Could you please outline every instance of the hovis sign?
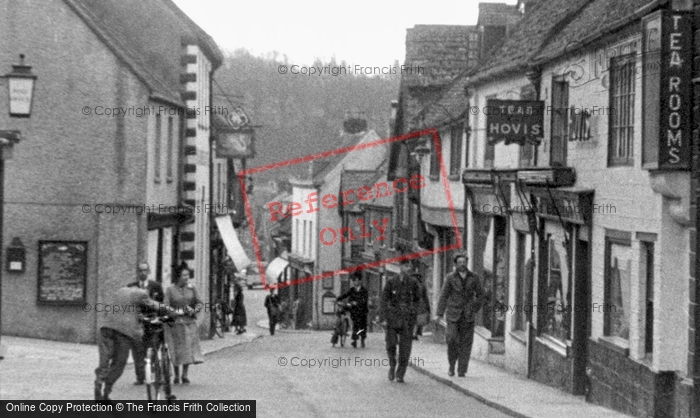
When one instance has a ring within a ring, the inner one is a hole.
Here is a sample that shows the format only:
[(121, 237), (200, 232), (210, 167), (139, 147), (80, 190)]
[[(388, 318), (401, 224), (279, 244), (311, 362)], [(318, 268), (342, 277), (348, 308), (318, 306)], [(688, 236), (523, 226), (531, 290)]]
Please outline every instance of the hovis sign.
[(507, 146), (514, 143), (520, 145), (531, 144), (538, 145), (543, 139), (543, 123), (544, 101), (502, 100), (488, 100), (484, 112), (487, 116), (486, 136), (489, 144), (495, 144), (503, 140)]

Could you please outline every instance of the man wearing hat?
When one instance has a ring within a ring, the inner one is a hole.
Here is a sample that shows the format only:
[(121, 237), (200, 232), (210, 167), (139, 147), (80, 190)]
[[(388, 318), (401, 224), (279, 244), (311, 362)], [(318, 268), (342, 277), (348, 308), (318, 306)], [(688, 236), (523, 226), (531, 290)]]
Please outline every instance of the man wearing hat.
[[(407, 368), (412, 346), (412, 336), (421, 300), (420, 285), (411, 275), (411, 261), (405, 259), (400, 262), (400, 272), (399, 276), (388, 280), (382, 292), (381, 305), (381, 317), (383, 318), (386, 332), (385, 336), (386, 348), (390, 364), (390, 369), (388, 375), (390, 381), (404, 382), (404, 376)], [(396, 357), (398, 344), (398, 362)]]
[(448, 375), (452, 377), (455, 373), (455, 365), (458, 361), (458, 377), (464, 377), (467, 371), (473, 340), (475, 315), (481, 307), (485, 293), (482, 286), (480, 278), (467, 269), (468, 257), (463, 253), (456, 253), (453, 258), (456, 267), (454, 271), (446, 275), (438, 304), (436, 322), (446, 313), (446, 337), (449, 367)]

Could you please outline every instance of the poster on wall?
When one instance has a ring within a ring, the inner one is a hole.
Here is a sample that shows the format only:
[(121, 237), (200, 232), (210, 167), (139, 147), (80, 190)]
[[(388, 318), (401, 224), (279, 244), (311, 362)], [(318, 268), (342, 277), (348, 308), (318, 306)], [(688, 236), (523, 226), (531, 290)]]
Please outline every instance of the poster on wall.
[(85, 294), (87, 267), (87, 242), (69, 241), (39, 241), (38, 266), (38, 302), (45, 304), (72, 305), (85, 303)]

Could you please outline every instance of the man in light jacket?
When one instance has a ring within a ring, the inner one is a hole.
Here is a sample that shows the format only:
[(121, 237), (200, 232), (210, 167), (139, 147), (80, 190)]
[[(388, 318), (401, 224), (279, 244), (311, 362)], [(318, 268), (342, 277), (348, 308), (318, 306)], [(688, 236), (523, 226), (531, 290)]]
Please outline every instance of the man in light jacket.
[(480, 278), (467, 269), (468, 257), (462, 253), (457, 253), (453, 259), (457, 269), (445, 277), (443, 288), (440, 296), (435, 320), (438, 321), (446, 312), (446, 337), (449, 368), (448, 375), (452, 377), (455, 373), (455, 365), (458, 361), (458, 377), (464, 377), (467, 371), (472, 347), (473, 339), (475, 315), (483, 304), (484, 292)]

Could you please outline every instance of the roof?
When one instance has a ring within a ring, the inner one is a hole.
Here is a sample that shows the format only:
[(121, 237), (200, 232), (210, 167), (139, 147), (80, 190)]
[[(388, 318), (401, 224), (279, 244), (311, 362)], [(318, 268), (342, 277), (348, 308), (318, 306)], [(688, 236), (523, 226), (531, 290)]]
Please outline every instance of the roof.
[(477, 83), (494, 77), (512, 72), (518, 72), (527, 69), (531, 60), (540, 49), (567, 23), (584, 7), (593, 0), (549, 0), (537, 2), (531, 5), (522, 18), (511, 30), (500, 49), (487, 60), (470, 72), (470, 84)]
[(477, 32), (476, 26), (456, 25), (416, 25), (412, 28), (407, 29), (406, 42), (406, 56), (404, 66), (416, 69), (412, 71), (407, 71), (402, 74), (402, 83), (407, 87), (439, 87), (450, 82), (464, 68), (469, 65), (468, 52), (469, 34)]
[[(344, 170), (341, 172), (340, 191), (354, 190), (356, 191), (363, 186), (372, 187), (377, 176), (377, 171), (363, 170)], [(352, 203), (345, 204), (341, 193), (339, 206), (343, 211), (352, 212), (359, 212), (362, 210), (358, 207), (360, 202), (355, 193), (355, 199), (353, 199)]]
[[(385, 194), (383, 187), (381, 190), (381, 197), (376, 197), (376, 189), (374, 189), (374, 197), (372, 199), (365, 202), (361, 202), (362, 205), (375, 206), (387, 208), (393, 208), (394, 204), (394, 191), (390, 191)], [(392, 182), (388, 181), (388, 159), (385, 159), (374, 174), (375, 174), (368, 184), (369, 185), (373, 185), (377, 183), (386, 183), (390, 189)], [(403, 189), (404, 187), (409, 188), (408, 184), (398, 183), (396, 188)]]
[[(322, 159), (313, 161), (313, 174), (312, 179), (314, 183), (321, 183), (325, 178), (343, 159), (348, 154), (345, 152), (322, 158)], [(358, 144), (367, 138), (378, 138), (377, 134), (373, 130), (369, 130), (354, 134), (349, 134), (345, 132), (342, 132), (337, 141), (333, 149), (343, 149)]]
[(518, 10), (517, 6), (504, 3), (479, 3), (479, 13), (477, 27), (482, 26), (509, 26), (518, 21), (523, 16)]
[(205, 52), (209, 51), (209, 58), (215, 66), (221, 61), (221, 53), (211, 39), (169, 0), (153, 0), (149, 1), (131, 0), (63, 0), (86, 24), (100, 39), (151, 91), (151, 97), (184, 107), (180, 94), (182, 87), (180, 80), (182, 45), (183, 39), (195, 39), (201, 41)]
[(552, 37), (545, 47), (534, 57), (534, 62), (545, 62), (581, 48), (589, 42), (602, 37), (649, 12), (655, 7), (668, 1), (648, 0), (594, 0), (585, 7), (557, 33), (557, 37)]

